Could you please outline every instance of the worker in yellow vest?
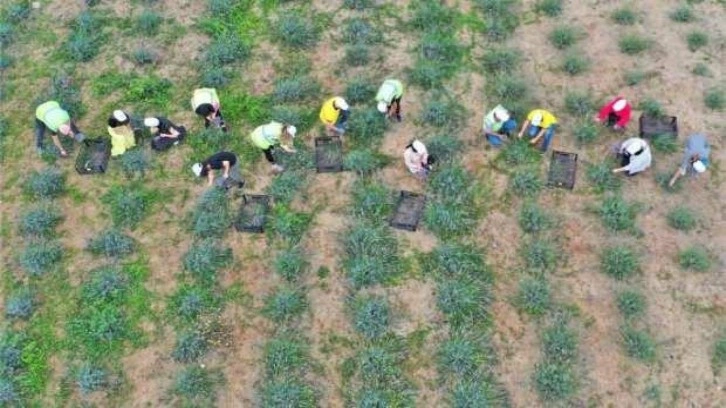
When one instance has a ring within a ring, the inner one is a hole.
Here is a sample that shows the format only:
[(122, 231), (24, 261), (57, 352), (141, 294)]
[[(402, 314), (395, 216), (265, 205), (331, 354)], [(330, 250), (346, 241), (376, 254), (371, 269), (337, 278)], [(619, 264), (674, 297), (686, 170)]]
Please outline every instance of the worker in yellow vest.
[(195, 90), (194, 90), (191, 102), (192, 108), (196, 114), (204, 118), (205, 122), (205, 128), (209, 128), (210, 124), (211, 124), (227, 133), (227, 127), (222, 115), (220, 108), (220, 102), (215, 88), (200, 88)]
[(341, 97), (332, 97), (323, 103), (320, 113), (320, 118), (326, 128), (328, 135), (333, 135), (342, 136), (345, 132), (348, 118), (350, 113), (348, 103)]
[(296, 127), (288, 124), (284, 124), (273, 121), (269, 123), (258, 127), (250, 134), (250, 138), (253, 144), (262, 150), (268, 162), (272, 165), (273, 171), (280, 172), (284, 170), (284, 167), (276, 163), (272, 153), (274, 148), (279, 145), (285, 152), (294, 153), (297, 151), (293, 148), (293, 140), (296, 134)]
[(403, 85), (400, 80), (390, 79), (386, 79), (380, 87), (375, 97), (378, 111), (385, 114), (388, 119), (394, 114), (398, 122), (401, 122), (401, 101), (403, 94)]
[(111, 142), (112, 146), (111, 153), (112, 156), (118, 156), (126, 152), (126, 150), (136, 146), (134, 131), (131, 125), (130, 116), (121, 110), (115, 110), (109, 118), (107, 123), (108, 125), (107, 130), (111, 138)]
[(55, 101), (48, 101), (38, 106), (35, 113), (36, 117), (35, 124), (35, 135), (36, 147), (39, 153), (42, 153), (44, 137), (46, 130), (50, 130), (53, 143), (59, 151), (62, 157), (67, 157), (68, 153), (62, 146), (58, 137), (58, 134), (73, 138), (79, 142), (85, 140), (85, 135), (79, 130), (71, 119), (69, 113), (60, 107), (59, 103)]

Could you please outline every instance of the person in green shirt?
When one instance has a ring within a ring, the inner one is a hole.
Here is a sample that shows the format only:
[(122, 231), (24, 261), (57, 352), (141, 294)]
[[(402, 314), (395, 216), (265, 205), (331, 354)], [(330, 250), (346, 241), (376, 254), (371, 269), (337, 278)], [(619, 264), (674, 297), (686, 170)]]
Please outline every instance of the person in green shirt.
[(516, 121), (511, 116), (509, 112), (502, 105), (498, 105), (493, 109), (484, 117), (483, 124), (483, 133), (488, 142), (495, 147), (500, 147), (511, 135), (516, 129), (517, 125)]
[(401, 122), (401, 101), (403, 94), (403, 85), (400, 80), (392, 79), (388, 79), (383, 82), (376, 95), (375, 100), (377, 103), (377, 107), (378, 111), (390, 118), (394, 113), (398, 122)]
[(49, 101), (37, 106), (35, 114), (35, 134), (36, 148), (40, 154), (43, 150), (43, 143), (46, 130), (50, 131), (53, 143), (59, 151), (62, 157), (67, 157), (68, 153), (63, 147), (58, 137), (59, 134), (72, 138), (79, 142), (85, 140), (85, 135), (79, 130), (71, 119), (69, 114), (66, 110), (62, 109), (59, 103), (55, 101)]

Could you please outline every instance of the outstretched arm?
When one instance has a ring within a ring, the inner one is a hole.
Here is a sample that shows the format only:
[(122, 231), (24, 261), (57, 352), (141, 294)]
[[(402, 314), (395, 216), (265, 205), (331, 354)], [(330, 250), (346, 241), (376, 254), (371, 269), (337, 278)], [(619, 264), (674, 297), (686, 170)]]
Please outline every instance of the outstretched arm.
[(673, 187), (673, 186), (675, 183), (681, 176), (684, 172), (682, 168), (680, 167), (676, 169), (676, 170), (669, 182), (669, 187)]
[(518, 138), (522, 138), (522, 137), (530, 122), (528, 121), (530, 120), (525, 120), (522, 126), (518, 135)]

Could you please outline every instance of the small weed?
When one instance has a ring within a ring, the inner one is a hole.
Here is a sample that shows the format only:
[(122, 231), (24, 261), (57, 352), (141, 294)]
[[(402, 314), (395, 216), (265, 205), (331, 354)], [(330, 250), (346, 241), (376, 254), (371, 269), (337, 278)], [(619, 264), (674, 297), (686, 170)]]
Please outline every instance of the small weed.
[(378, 296), (369, 296), (359, 295), (354, 298), (350, 304), (351, 320), (356, 331), (369, 339), (379, 338), (389, 330), (390, 320), (390, 308), (386, 299)]
[(218, 237), (224, 236), (231, 222), (231, 217), (228, 205), (228, 201), (225, 190), (218, 188), (210, 188), (205, 191), (198, 201), (192, 218), (192, 230), (196, 236), (201, 238)]
[(10, 319), (16, 319), (27, 320), (33, 314), (35, 303), (36, 305), (35, 293), (26, 287), (23, 287), (8, 296), (5, 300), (5, 316)]
[(599, 130), (598, 126), (588, 119), (584, 118), (578, 122), (573, 130), (573, 134), (577, 142), (581, 145), (586, 145), (592, 143), (597, 139), (599, 134)]
[(205, 355), (208, 349), (208, 342), (200, 333), (194, 332), (187, 332), (182, 334), (177, 338), (174, 349), (171, 356), (177, 361), (186, 363), (191, 362), (195, 362)]
[(231, 265), (233, 258), (231, 249), (224, 246), (222, 242), (213, 238), (206, 238), (195, 243), (184, 256), (183, 262), (184, 268), (188, 272), (201, 283), (209, 284), (215, 282), (218, 271)]
[(196, 365), (189, 365), (184, 370), (177, 374), (174, 384), (174, 391), (177, 393), (190, 399), (203, 400), (213, 398), (215, 394), (215, 382), (217, 382), (213, 375), (207, 370)]
[(86, 395), (104, 388), (108, 385), (108, 373), (102, 368), (90, 363), (84, 363), (78, 370), (76, 374), (76, 380), (75, 381), (78, 388), (83, 395)]
[(149, 168), (150, 162), (148, 154), (143, 151), (143, 149), (137, 148), (126, 151), (119, 159), (122, 170), (127, 177), (132, 177), (137, 174), (143, 176), (148, 168)]
[(20, 218), (19, 223), (19, 229), (21, 234), (26, 237), (47, 237), (52, 236), (56, 226), (62, 221), (63, 217), (59, 210), (53, 206), (41, 204), (23, 213)]
[(307, 309), (308, 303), (304, 292), (299, 289), (290, 287), (280, 287), (273, 293), (265, 297), (262, 312), (264, 316), (277, 323), (285, 322), (298, 317)]
[(342, 41), (348, 44), (360, 44), (371, 45), (380, 42), (383, 38), (382, 34), (371, 25), (366, 19), (358, 17), (348, 18), (344, 23), (343, 34)]
[(306, 258), (307, 257), (302, 248), (298, 246), (282, 251), (275, 257), (274, 264), (275, 272), (289, 282), (296, 282), (307, 273), (310, 267), (310, 264)]
[(538, 13), (542, 13), (549, 17), (556, 17), (561, 15), (563, 11), (563, 0), (539, 0), (535, 5), (535, 9)]
[(155, 12), (147, 9), (142, 12), (137, 19), (136, 25), (138, 32), (146, 36), (153, 36), (157, 34), (159, 30), (159, 27), (162, 22), (162, 17)]
[(150, 213), (151, 207), (154, 202), (154, 193), (139, 185), (124, 186), (116, 185), (111, 187), (100, 201), (110, 207), (111, 217), (116, 227), (127, 227), (134, 229), (139, 223), (145, 217)]
[(363, 223), (358, 223), (348, 230), (344, 237), (343, 243), (347, 257), (343, 265), (349, 280), (355, 288), (359, 288), (385, 282), (396, 277), (401, 272), (401, 265), (397, 253), (398, 249), (397, 242), (388, 229), (380, 226), (376, 227)]
[(454, 23), (455, 13), (453, 9), (436, 0), (422, 0), (410, 4), (411, 16), (409, 23), (413, 28), (423, 31), (442, 31), (451, 29)]
[(538, 174), (532, 169), (516, 171), (511, 177), (509, 183), (509, 187), (514, 195), (518, 197), (534, 197), (541, 191), (543, 184)]
[(285, 12), (274, 25), (273, 35), (273, 39), (291, 48), (300, 49), (307, 49), (313, 47), (317, 42), (319, 38), (319, 32), (309, 19), (298, 12)]
[(512, 74), (500, 74), (495, 76), (492, 81), (487, 81), (487, 93), (490, 97), (501, 101), (506, 106), (514, 106), (519, 101), (526, 99), (529, 94), (528, 84), (521, 76)]
[(524, 260), (526, 266), (529, 270), (540, 273), (553, 270), (560, 258), (559, 249), (551, 240), (542, 238), (540, 239), (532, 239), (526, 242), (521, 246), (520, 253)]
[(535, 388), (543, 401), (553, 401), (564, 400), (573, 395), (577, 388), (577, 381), (574, 373), (569, 365), (550, 362), (545, 362), (535, 366), (534, 380)]
[(592, 185), (596, 192), (601, 193), (608, 191), (613, 192), (618, 191), (622, 185), (622, 179), (616, 175), (612, 173), (613, 163), (606, 161), (599, 164), (589, 164), (586, 168), (586, 176), (588, 180)]
[(626, 85), (630, 86), (634, 86), (638, 84), (644, 80), (647, 76), (645, 72), (641, 70), (629, 70), (624, 73), (623, 77)]
[(675, 229), (683, 231), (690, 231), (694, 229), (697, 225), (697, 219), (696, 215), (692, 210), (687, 207), (683, 206), (677, 206), (668, 213), (667, 216), (668, 225)]
[(155, 64), (158, 60), (159, 56), (158, 56), (157, 52), (152, 49), (142, 46), (133, 51), (132, 58), (136, 64), (140, 65), (144, 65)]
[(382, 167), (387, 163), (387, 159), (383, 156), (372, 150), (368, 149), (358, 149), (350, 152), (344, 157), (343, 166), (345, 169), (350, 170), (362, 176), (369, 175)]
[(487, 309), (492, 300), (491, 290), (489, 286), (473, 279), (462, 278), (455, 280), (444, 280), (437, 285), (437, 291), (436, 295), (438, 307), (453, 327), (460, 327), (486, 321), (488, 313)]
[(532, 316), (540, 316), (547, 312), (551, 306), (551, 302), (550, 287), (546, 280), (539, 278), (528, 278), (519, 282), (519, 287), (518, 292), (514, 301), (515, 306), (520, 310)]
[(192, 322), (200, 315), (219, 308), (221, 300), (219, 296), (212, 292), (210, 288), (203, 286), (182, 285), (171, 298), (168, 305), (171, 314), (178, 316), (184, 321), (188, 322)]
[(719, 111), (723, 110), (726, 105), (726, 93), (720, 88), (714, 87), (707, 89), (704, 95), (704, 103), (706, 107), (710, 109), (715, 111)]
[(274, 89), (272, 97), (275, 102), (280, 103), (299, 102), (317, 97), (319, 90), (319, 86), (311, 77), (304, 75), (294, 76), (280, 79), (275, 82)]
[(427, 125), (441, 128), (442, 127), (446, 127), (450, 129), (454, 129), (458, 127), (462, 118), (463, 108), (454, 102), (439, 100), (434, 100), (429, 102), (424, 106), (421, 118), (422, 122)]
[(21, 253), (19, 257), (20, 266), (24, 269), (29, 276), (38, 277), (43, 275), (49, 272), (61, 261), (63, 252), (62, 248), (58, 242), (43, 239), (35, 241), (31, 241), (27, 243), (25, 248)]
[(216, 38), (211, 44), (206, 47), (205, 60), (211, 66), (221, 66), (244, 61), (250, 56), (251, 51), (250, 46), (241, 41), (239, 37), (231, 34), (227, 34)]
[(656, 152), (668, 154), (669, 153), (674, 153), (678, 151), (680, 146), (677, 142), (676, 137), (672, 134), (665, 133), (663, 134), (657, 134), (651, 137), (650, 143), (652, 147)]
[(281, 380), (265, 382), (262, 386), (262, 402), (261, 406), (275, 408), (295, 407), (306, 408), (313, 408), (318, 406), (317, 396), (313, 387), (295, 378), (286, 378)]
[(669, 14), (670, 19), (675, 22), (684, 23), (690, 22), (694, 20), (695, 16), (693, 10), (689, 5), (685, 4), (680, 5)]
[(562, 62), (561, 69), (566, 73), (572, 76), (578, 75), (588, 70), (590, 66), (590, 60), (579, 51), (573, 51), (567, 53), (564, 58)]
[(606, 228), (613, 231), (635, 230), (635, 218), (638, 212), (637, 205), (628, 203), (620, 195), (616, 195), (605, 198), (599, 210), (602, 222)]
[(480, 375), (472, 378), (460, 378), (453, 386), (451, 390), (451, 406), (457, 408), (474, 407), (507, 406), (510, 402), (506, 391), (502, 390), (500, 386), (493, 384), (488, 380), (482, 379)]
[(726, 363), (726, 333), (722, 333), (716, 340), (713, 348), (712, 357), (711, 361), (714, 368), (719, 371)]
[(423, 220), (427, 228), (436, 235), (445, 239), (468, 233), (475, 227), (476, 221), (476, 214), (470, 205), (463, 203), (452, 198), (433, 201), (426, 204), (424, 212)]
[(546, 230), (552, 227), (553, 225), (550, 215), (534, 202), (528, 202), (523, 205), (520, 211), (518, 219), (520, 227), (525, 233), (538, 233)]
[(541, 337), (543, 353), (547, 361), (561, 364), (570, 363), (577, 357), (578, 346), (577, 335), (574, 331), (563, 324), (556, 324), (544, 330)]
[(702, 246), (692, 246), (684, 250), (683, 250), (678, 253), (678, 261), (680, 266), (684, 269), (699, 272), (707, 272), (711, 267), (711, 258), (707, 251)]
[(266, 343), (263, 353), (263, 360), (265, 363), (265, 371), (267, 379), (290, 378), (291, 374), (299, 371), (308, 365), (309, 346), (300, 337), (293, 334), (287, 334), (272, 339)]
[(561, 25), (556, 27), (550, 32), (549, 36), (549, 40), (552, 45), (556, 48), (561, 50), (569, 47), (573, 45), (578, 39), (578, 33), (576, 29), (570, 26), (566, 25)]
[(699, 62), (693, 68), (691, 72), (695, 75), (698, 76), (706, 77), (711, 76), (711, 72), (707, 65)]
[(482, 65), (485, 71), (490, 74), (507, 73), (511, 73), (517, 70), (521, 61), (521, 52), (510, 48), (505, 48), (490, 48), (485, 53), (482, 60)]
[(705, 32), (701, 31), (692, 31), (687, 34), (686, 39), (687, 44), (690, 51), (694, 52), (703, 47), (707, 45), (709, 41), (709, 37)]
[(646, 98), (639, 103), (638, 109), (642, 110), (644, 115), (654, 118), (659, 118), (665, 116), (665, 110), (660, 102), (652, 98)]
[(564, 101), (567, 112), (573, 115), (584, 116), (589, 116), (595, 111), (595, 104), (592, 95), (590, 91), (576, 90), (566, 92)]
[(59, 169), (48, 167), (41, 170), (31, 172), (24, 185), (23, 188), (26, 194), (37, 199), (45, 199), (59, 197), (65, 190), (65, 177)]
[(462, 57), (463, 51), (456, 38), (444, 32), (429, 32), (423, 36), (417, 50), (420, 58), (438, 63), (447, 64), (455, 64)]
[(357, 146), (371, 146), (381, 141), (383, 138), (387, 125), (385, 118), (374, 106), (351, 113), (348, 125), (348, 131), (350, 140)]
[(438, 135), (426, 140), (426, 144), (429, 154), (434, 156), (441, 162), (453, 160), (458, 153), (462, 151), (463, 147), (463, 143), (457, 138), (447, 135)]
[(202, 86), (206, 87), (217, 88), (223, 88), (230, 82), (232, 74), (231, 74), (230, 70), (223, 67), (215, 66), (217, 67), (209, 67), (203, 70), (201, 74), (201, 82)]
[(386, 186), (379, 182), (363, 180), (356, 180), (353, 185), (352, 192), (353, 203), (352, 208), (354, 214), (361, 217), (369, 220), (375, 223), (380, 223), (386, 219), (393, 209), (393, 194)]
[(95, 237), (89, 240), (86, 247), (87, 250), (96, 255), (101, 255), (113, 258), (120, 258), (128, 255), (134, 252), (136, 246), (133, 239), (117, 229), (110, 229), (100, 233)]
[(123, 274), (119, 268), (112, 266), (105, 266), (92, 271), (90, 280), (84, 283), (82, 287), (82, 299), (90, 303), (103, 302), (109, 302), (120, 299), (127, 291), (129, 284), (129, 280), (127, 275)]
[(469, 335), (456, 334), (443, 342), (439, 347), (436, 357), (439, 372), (454, 375), (458, 377), (465, 377), (475, 375), (481, 366), (488, 360), (480, 341)]
[(642, 316), (645, 312), (646, 306), (646, 298), (640, 291), (634, 290), (625, 290), (618, 294), (617, 297), (616, 302), (618, 309), (625, 319), (627, 320)]
[(440, 87), (444, 80), (451, 76), (451, 69), (445, 66), (423, 59), (418, 59), (413, 68), (408, 71), (409, 82), (413, 85), (419, 86), (425, 89), (430, 89)]
[(621, 52), (627, 55), (636, 55), (641, 53), (645, 51), (650, 48), (651, 42), (649, 39), (640, 36), (636, 34), (626, 34), (619, 39), (618, 45)]
[(266, 190), (266, 193), (270, 195), (276, 203), (285, 204), (290, 203), (298, 192), (307, 184), (305, 179), (299, 173), (290, 171), (292, 172), (286, 172), (281, 174), (273, 180)]
[(638, 330), (630, 326), (626, 325), (621, 330), (621, 337), (626, 354), (630, 357), (646, 362), (652, 362), (656, 356), (656, 345), (653, 339), (647, 332)]
[(601, 270), (606, 274), (618, 280), (624, 280), (634, 275), (640, 271), (640, 261), (638, 255), (630, 248), (623, 246), (613, 246), (605, 249), (602, 253), (600, 261)]
[(288, 244), (297, 244), (307, 230), (312, 220), (312, 214), (292, 211), (285, 206), (275, 206), (271, 226), (275, 236), (286, 241)]
[(359, 67), (367, 65), (369, 62), (370, 56), (369, 47), (363, 44), (356, 44), (354, 45), (350, 45), (346, 47), (344, 60), (347, 64), (353, 67)]
[(620, 25), (628, 26), (633, 25), (638, 21), (638, 17), (635, 11), (630, 8), (626, 6), (617, 9), (612, 12), (611, 16), (611, 20)]
[(502, 160), (507, 167), (519, 166), (531, 164), (537, 164), (541, 159), (541, 155), (531, 147), (526, 140), (518, 139), (510, 143), (503, 149), (499, 155), (498, 160)]
[(347, 86), (345, 90), (345, 100), (351, 104), (355, 104), (369, 102), (374, 99), (376, 93), (376, 89), (374, 85), (370, 83), (370, 81), (358, 78), (360, 79), (353, 79)]

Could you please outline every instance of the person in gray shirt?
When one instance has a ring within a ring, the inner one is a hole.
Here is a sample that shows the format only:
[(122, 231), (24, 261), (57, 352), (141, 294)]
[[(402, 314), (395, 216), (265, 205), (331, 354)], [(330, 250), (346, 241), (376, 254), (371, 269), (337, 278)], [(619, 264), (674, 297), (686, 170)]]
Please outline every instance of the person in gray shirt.
[(685, 151), (681, 165), (673, 175), (669, 183), (670, 188), (674, 185), (678, 178), (687, 174), (692, 175), (696, 175), (705, 172), (709, 164), (710, 147), (704, 134), (697, 133), (688, 136), (685, 146)]

